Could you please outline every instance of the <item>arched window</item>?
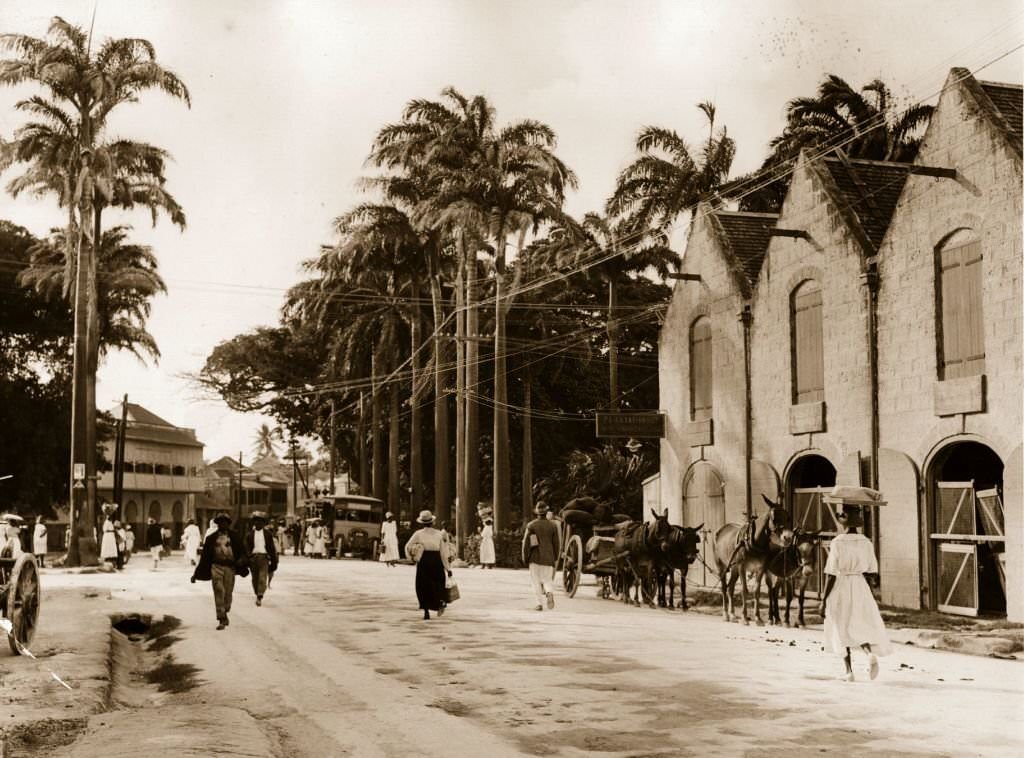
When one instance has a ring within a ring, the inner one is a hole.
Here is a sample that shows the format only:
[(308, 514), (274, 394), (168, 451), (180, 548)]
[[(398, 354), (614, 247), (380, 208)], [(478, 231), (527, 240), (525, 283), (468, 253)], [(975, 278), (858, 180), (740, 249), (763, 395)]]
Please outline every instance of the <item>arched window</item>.
[(819, 284), (813, 280), (805, 280), (794, 290), (791, 299), (792, 396), (794, 404), (824, 401), (824, 379), (822, 323), (822, 292)]
[(692, 420), (704, 420), (712, 417), (712, 389), (713, 385), (712, 362), (712, 337), (710, 319), (703, 315), (694, 321), (690, 330), (690, 384), (691, 416)]
[(937, 307), (938, 359), (939, 379), (948, 379), (984, 374), (984, 329), (982, 295), (982, 254), (980, 241), (968, 230), (960, 230), (949, 237), (939, 249), (937, 255), (938, 284), (936, 288), (938, 299)]

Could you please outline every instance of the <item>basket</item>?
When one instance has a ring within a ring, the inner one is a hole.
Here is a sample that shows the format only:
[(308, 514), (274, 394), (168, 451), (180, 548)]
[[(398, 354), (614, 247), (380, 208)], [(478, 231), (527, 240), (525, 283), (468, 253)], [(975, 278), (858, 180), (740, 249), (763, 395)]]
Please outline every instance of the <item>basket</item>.
[(446, 603), (449, 604), (460, 598), (460, 592), (457, 583), (451, 579), (447, 579), (445, 589)]

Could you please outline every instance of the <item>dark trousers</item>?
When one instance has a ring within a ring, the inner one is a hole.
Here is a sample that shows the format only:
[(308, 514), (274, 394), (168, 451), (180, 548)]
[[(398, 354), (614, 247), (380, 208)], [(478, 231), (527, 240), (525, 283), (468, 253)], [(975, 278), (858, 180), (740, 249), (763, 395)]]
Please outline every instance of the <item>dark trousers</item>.
[(254, 592), (258, 598), (262, 598), (268, 587), (269, 573), (269, 559), (267, 555), (263, 554), (250, 554), (249, 565)]

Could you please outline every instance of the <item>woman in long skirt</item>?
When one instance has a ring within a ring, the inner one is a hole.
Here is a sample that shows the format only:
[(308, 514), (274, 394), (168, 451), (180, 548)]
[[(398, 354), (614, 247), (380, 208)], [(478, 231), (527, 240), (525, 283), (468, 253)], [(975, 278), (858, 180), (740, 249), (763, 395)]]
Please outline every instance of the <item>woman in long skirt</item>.
[(434, 516), (429, 510), (423, 510), (417, 520), (422, 527), (414, 533), (405, 546), (406, 554), (416, 562), (416, 574), (415, 585), (419, 606), (423, 611), (423, 619), (429, 619), (431, 610), (436, 611), (439, 616), (443, 614), (445, 608), (446, 588), (446, 576), (452, 576), (449, 561), (449, 547), (443, 532), (433, 528)]
[(841, 678), (846, 681), (854, 681), (851, 657), (851, 648), (860, 647), (868, 656), (867, 672), (870, 679), (875, 679), (879, 670), (877, 656), (885, 656), (891, 652), (891, 646), (878, 608), (864, 575), (878, 573), (878, 566), (872, 542), (856, 530), (863, 522), (859, 508), (847, 508), (837, 517), (847, 532), (838, 535), (830, 542), (829, 553), (825, 568), (826, 580), (822, 602), (826, 651), (842, 655), (846, 672)]
[(399, 549), (397, 533), (397, 523), (392, 512), (385, 513), (385, 520), (381, 528), (381, 551), (379, 559), (381, 562), (385, 562), (387, 566), (393, 567), (399, 559)]
[(481, 533), (481, 538), (479, 554), (481, 566), (485, 569), (493, 569), (496, 561), (493, 528), (493, 523), (491, 519), (486, 518)]
[(116, 535), (116, 528), (112, 516), (114, 511), (105, 506), (106, 517), (102, 525), (102, 535), (100, 549), (100, 559), (116, 566), (118, 558), (118, 551)]
[(191, 567), (198, 565), (199, 557), (199, 552), (202, 546), (202, 536), (194, 519), (189, 518), (181, 539), (184, 550), (186, 560)]

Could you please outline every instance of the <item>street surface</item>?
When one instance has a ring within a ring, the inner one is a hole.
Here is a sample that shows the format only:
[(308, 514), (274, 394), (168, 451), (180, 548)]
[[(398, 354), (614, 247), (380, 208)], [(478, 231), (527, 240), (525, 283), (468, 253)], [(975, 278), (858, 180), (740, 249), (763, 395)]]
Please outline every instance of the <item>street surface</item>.
[[(178, 554), (152, 573), (145, 555), (136, 555), (125, 572), (114, 575), (44, 574), (43, 586), (102, 588), (108, 612), (137, 611), (175, 616), (184, 622), (171, 649), (179, 662), (198, 666), (199, 686), (162, 702), (192, 708), (197, 719), (212, 706), (241, 707), (275, 735), (288, 758), (448, 756), (788, 756), (822, 755), (1005, 756), (1024, 754), (1024, 670), (1020, 663), (902, 646), (882, 662), (878, 680), (868, 682), (862, 659), (854, 659), (858, 682), (838, 682), (842, 661), (821, 651), (820, 631), (733, 625), (716, 616), (632, 607), (597, 598), (590, 576), (573, 600), (557, 592), (555, 611), (534, 612), (526, 571), (455, 569), (462, 596), (441, 619), (421, 620), (413, 590), (414, 568), (357, 561), (322, 561), (286, 556), (261, 607), (256, 608), (249, 580), (238, 580), (229, 629), (217, 632), (210, 583), (188, 584), (189, 571)], [(47, 618), (61, 609), (44, 601), (39, 638), (45, 640)], [(160, 709), (150, 707), (145, 721), (158, 723)]]

